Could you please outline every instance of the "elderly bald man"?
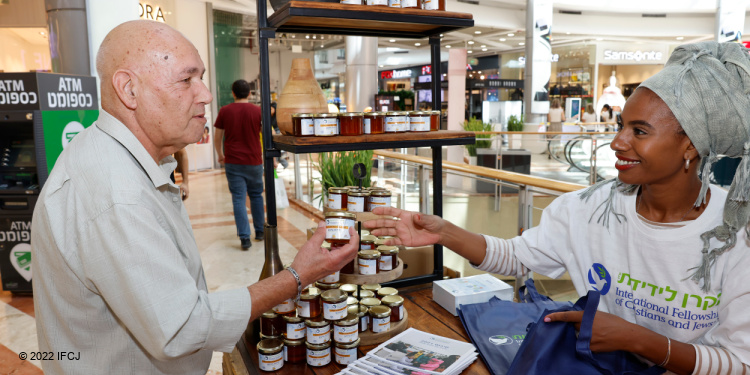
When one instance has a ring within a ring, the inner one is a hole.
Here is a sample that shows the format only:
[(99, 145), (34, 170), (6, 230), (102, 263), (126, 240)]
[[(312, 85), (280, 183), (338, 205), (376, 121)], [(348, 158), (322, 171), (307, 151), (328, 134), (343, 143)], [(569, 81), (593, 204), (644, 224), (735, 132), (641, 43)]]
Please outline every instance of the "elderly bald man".
[(201, 138), (205, 122), (205, 106), (213, 99), (201, 79), (206, 69), (193, 45), (183, 35), (166, 25), (150, 21), (133, 21), (118, 26), (105, 37), (97, 57), (97, 68), (101, 81), (102, 111), (95, 124), (79, 134), (59, 158), (37, 202), (32, 227), (35, 309), (39, 350), (46, 352), (75, 352), (78, 360), (41, 361), (47, 374), (92, 374), (117, 373), (150, 374), (206, 374), (213, 351), (231, 351), (251, 319), (298, 294), (301, 287), (334, 272), (355, 257), (358, 237), (352, 232), (352, 241), (341, 249), (328, 252), (320, 247), (326, 230), (320, 225), (312, 239), (301, 248), (288, 270), (245, 288), (208, 293), (199, 254), (179, 190), (168, 178), (177, 163), (170, 155)]

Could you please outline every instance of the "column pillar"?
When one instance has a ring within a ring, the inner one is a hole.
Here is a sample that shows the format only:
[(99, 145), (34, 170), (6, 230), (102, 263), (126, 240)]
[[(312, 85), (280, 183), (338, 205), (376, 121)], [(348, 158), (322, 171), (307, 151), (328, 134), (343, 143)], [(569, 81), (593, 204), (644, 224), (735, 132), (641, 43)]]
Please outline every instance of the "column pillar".
[[(463, 130), (462, 125), (465, 118), (466, 92), (466, 78), (467, 50), (462, 48), (450, 48), (447, 73), (448, 83), (448, 91), (447, 130)], [(447, 146), (447, 160), (452, 162), (463, 163), (464, 146)], [(461, 188), (464, 178), (453, 174), (447, 174), (446, 185), (449, 187)]]
[(47, 13), (47, 21), (49, 32), (49, 39), (52, 70), (57, 73), (64, 73), (82, 75), (90, 75), (89, 49), (88, 32), (85, 0), (45, 0), (45, 9)]
[(346, 66), (345, 79), (346, 91), (345, 95), (346, 101), (346, 107), (348, 112), (361, 112), (367, 107), (374, 107), (374, 97), (378, 91), (377, 72), (378, 56), (377, 45), (378, 41), (377, 37), (346, 36)]

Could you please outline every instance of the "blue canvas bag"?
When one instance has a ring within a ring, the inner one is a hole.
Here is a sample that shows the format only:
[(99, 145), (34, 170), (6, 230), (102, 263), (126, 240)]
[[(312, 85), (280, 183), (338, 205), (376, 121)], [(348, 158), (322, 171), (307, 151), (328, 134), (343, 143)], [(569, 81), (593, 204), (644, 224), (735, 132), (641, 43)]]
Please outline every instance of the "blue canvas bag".
[(526, 287), (519, 288), (519, 299), (523, 303), (518, 303), (511, 301), (504, 301), (494, 297), (489, 302), (461, 305), (458, 314), (467, 333), (490, 371), (497, 375), (504, 375), (509, 368), (526, 335), (529, 325), (537, 321), (544, 311), (550, 309), (555, 309), (565, 306), (573, 306), (571, 302), (556, 302), (537, 292), (533, 280), (529, 279), (526, 283)]
[[(532, 324), (507, 373), (509, 375), (536, 375), (559, 374), (592, 375), (607, 374), (605, 375), (634, 374), (653, 375), (662, 374), (665, 370), (657, 366), (648, 367), (646, 363), (641, 362), (633, 353), (621, 351), (593, 353), (590, 348), (590, 344), (594, 319), (600, 299), (599, 291), (589, 291), (587, 296), (582, 297), (572, 306), (548, 310), (543, 312), (536, 323)], [(544, 317), (550, 313), (564, 311), (584, 311), (579, 333), (576, 335), (575, 323), (565, 322), (543, 322)]]

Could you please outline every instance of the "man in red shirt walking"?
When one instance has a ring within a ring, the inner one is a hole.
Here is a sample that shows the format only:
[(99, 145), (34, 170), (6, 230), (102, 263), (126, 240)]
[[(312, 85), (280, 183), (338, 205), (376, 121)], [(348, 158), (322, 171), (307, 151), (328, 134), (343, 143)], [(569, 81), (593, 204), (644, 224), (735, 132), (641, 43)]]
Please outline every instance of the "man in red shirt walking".
[(245, 195), (249, 196), (251, 212), (256, 241), (262, 241), (264, 236), (263, 230), (265, 220), (262, 194), (263, 190), (263, 176), (262, 153), (260, 141), (261, 123), (261, 108), (248, 102), (250, 86), (246, 80), (236, 80), (232, 86), (232, 91), (235, 102), (221, 108), (214, 125), (216, 129), (214, 139), (214, 145), (220, 162), (225, 164), (225, 170), (230, 191), (232, 195), (233, 209), (238, 236), (240, 237), (242, 250), (246, 250), (251, 247), (249, 223), (245, 203)]

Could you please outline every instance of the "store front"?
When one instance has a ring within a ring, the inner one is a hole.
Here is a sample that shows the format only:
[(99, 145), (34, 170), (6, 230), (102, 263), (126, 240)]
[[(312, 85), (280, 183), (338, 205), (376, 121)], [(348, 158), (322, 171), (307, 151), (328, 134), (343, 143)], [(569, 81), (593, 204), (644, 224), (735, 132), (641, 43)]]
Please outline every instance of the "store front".
[(3, 5), (0, 14), (0, 46), (2, 46), (2, 53), (0, 53), (0, 72), (50, 72), (52, 68), (46, 20), (46, 13), (43, 1), (27, 1), (23, 5), (19, 2), (12, 2)]

